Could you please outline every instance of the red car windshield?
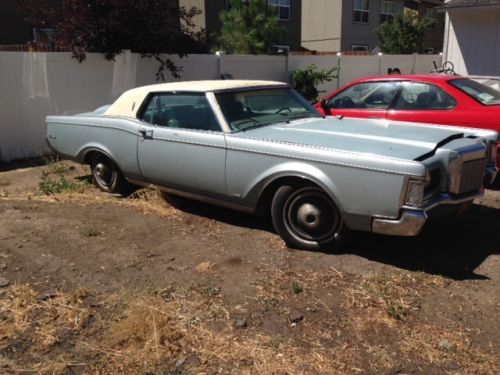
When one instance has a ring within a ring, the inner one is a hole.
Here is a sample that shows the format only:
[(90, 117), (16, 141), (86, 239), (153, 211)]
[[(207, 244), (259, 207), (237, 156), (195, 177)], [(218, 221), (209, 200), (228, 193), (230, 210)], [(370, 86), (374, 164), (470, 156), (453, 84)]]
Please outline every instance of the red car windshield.
[(449, 81), (449, 83), (477, 101), (484, 105), (490, 106), (491, 105), (500, 105), (500, 92), (494, 89), (484, 85), (478, 82), (468, 79), (458, 79)]

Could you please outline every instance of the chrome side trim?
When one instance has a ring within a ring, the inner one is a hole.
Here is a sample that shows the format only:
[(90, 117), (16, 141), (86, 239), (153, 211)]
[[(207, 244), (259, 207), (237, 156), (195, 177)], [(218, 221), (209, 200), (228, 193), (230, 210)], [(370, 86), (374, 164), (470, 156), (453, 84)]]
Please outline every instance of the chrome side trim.
[(159, 190), (169, 194), (175, 195), (194, 200), (213, 205), (219, 206), (237, 211), (249, 214), (255, 214), (255, 207), (251, 207), (220, 199), (201, 194), (178, 189), (161, 185), (154, 184), (144, 181), (127, 178), (125, 179), (132, 184), (142, 186), (153, 189)]

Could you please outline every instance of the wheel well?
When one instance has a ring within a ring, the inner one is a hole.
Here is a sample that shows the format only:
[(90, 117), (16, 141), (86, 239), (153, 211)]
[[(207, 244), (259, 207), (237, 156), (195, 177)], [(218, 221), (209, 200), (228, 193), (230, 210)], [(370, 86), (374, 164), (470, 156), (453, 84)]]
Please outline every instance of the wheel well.
[(257, 202), (255, 213), (259, 216), (268, 216), (270, 213), (271, 204), (274, 196), (276, 192), (281, 186), (286, 185), (292, 185), (301, 187), (306, 186), (315, 186), (321, 188), (320, 186), (304, 177), (292, 176), (287, 176), (276, 179), (266, 186), (264, 190), (260, 195)]
[(87, 152), (84, 157), (84, 164), (88, 164), (90, 165), (92, 159), (95, 154), (99, 152), (100, 151), (92, 150), (88, 152)]
[(105, 156), (112, 161), (120, 173), (123, 175), (123, 173), (120, 167), (113, 158), (110, 157), (107, 153), (97, 150), (89, 150), (85, 155), (83, 159), (84, 164), (86, 164), (90, 165), (93, 157), (97, 154), (101, 154)]

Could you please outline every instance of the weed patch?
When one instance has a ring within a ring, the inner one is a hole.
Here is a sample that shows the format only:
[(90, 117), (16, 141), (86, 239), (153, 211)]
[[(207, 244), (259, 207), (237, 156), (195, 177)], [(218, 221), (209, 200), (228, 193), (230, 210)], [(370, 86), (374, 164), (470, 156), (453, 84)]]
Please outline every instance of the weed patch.
[(66, 192), (83, 192), (88, 185), (86, 182), (79, 181), (77, 182), (70, 180), (62, 173), (54, 174), (49, 171), (43, 171), (42, 174), (41, 180), (38, 187), (39, 193), (43, 195), (53, 195), (60, 194)]

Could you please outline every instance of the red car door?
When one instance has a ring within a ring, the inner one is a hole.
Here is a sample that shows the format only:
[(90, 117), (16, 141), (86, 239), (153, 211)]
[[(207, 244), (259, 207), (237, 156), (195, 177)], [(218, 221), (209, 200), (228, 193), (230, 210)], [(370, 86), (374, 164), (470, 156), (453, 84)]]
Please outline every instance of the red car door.
[(393, 101), (399, 89), (399, 82), (389, 81), (381, 81), (377, 82), (367, 82), (355, 84), (349, 87), (324, 101), (323, 106), (316, 107), (322, 114), (329, 115), (349, 117), (379, 119), (385, 119), (387, 116), (387, 110)]

